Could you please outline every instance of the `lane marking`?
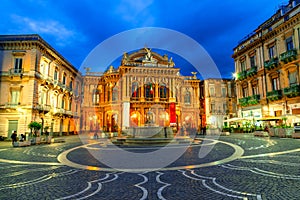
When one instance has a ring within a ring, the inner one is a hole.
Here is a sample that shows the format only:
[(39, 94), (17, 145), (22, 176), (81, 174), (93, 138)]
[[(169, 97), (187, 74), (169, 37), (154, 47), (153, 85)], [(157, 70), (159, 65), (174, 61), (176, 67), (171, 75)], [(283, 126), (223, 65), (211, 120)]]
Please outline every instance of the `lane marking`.
[(15, 164), (30, 165), (50, 165), (54, 166), (59, 165), (57, 166), (62, 165), (61, 163), (57, 162), (34, 162), (24, 161), (10, 160), (4, 159), (0, 159), (0, 162), (5, 163)]

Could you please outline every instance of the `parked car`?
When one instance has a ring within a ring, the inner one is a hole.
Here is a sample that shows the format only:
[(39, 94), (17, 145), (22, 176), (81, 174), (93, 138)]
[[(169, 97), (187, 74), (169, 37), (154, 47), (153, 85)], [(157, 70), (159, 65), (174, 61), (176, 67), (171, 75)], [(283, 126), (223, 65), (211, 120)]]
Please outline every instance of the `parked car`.
[(294, 123), (294, 131), (296, 132), (300, 132), (300, 122), (296, 122), (298, 123)]

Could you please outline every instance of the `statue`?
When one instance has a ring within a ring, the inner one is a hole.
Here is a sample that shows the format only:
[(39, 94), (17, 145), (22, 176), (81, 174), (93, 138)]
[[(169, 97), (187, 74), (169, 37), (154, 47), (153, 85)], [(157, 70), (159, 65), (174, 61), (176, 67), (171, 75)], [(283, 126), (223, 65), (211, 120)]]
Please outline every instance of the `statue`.
[(151, 49), (149, 49), (145, 47), (146, 48), (144, 48), (147, 53), (145, 57), (146, 60), (151, 61), (153, 60), (153, 56), (151, 54)]
[(146, 119), (146, 123), (149, 127), (150, 124), (150, 126), (154, 124), (153, 114), (150, 110), (147, 112)]
[(173, 61), (172, 56), (169, 61), (169, 66), (174, 67), (175, 65), (175, 63)]

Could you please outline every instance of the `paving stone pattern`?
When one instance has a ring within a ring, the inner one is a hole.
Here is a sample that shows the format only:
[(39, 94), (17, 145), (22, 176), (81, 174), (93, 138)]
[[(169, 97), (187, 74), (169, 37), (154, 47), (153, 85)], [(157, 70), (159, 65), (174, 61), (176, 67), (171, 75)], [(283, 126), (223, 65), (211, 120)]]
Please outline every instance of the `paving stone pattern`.
[[(47, 145), (41, 145), (13, 148), (9, 142), (0, 142), (0, 199), (38, 199), (120, 199), (137, 200), (149, 199), (153, 200), (162, 199), (209, 199), (213, 200), (220, 199), (264, 199), (272, 200), (281, 199), (300, 199), (300, 140), (294, 139), (267, 138), (255, 137), (251, 134), (233, 134), (229, 136), (221, 136), (218, 140), (236, 145), (244, 149), (244, 154), (229, 162), (219, 163), (217, 162), (233, 154), (235, 149), (223, 143), (217, 143), (212, 151), (204, 158), (197, 157), (201, 145), (192, 145), (186, 154), (182, 155), (177, 161), (158, 171), (149, 171), (134, 173), (118, 171), (101, 171), (87, 170), (65, 165), (58, 162), (57, 157), (68, 149), (82, 145), (80, 139), (75, 136), (65, 137), (66, 142)], [(86, 149), (82, 148), (72, 152), (67, 156), (70, 161), (84, 165), (108, 167), (91, 157)], [(216, 164), (208, 167), (187, 167), (193, 165), (198, 165), (209, 162), (216, 162)], [(143, 148), (131, 151), (143, 152)]]

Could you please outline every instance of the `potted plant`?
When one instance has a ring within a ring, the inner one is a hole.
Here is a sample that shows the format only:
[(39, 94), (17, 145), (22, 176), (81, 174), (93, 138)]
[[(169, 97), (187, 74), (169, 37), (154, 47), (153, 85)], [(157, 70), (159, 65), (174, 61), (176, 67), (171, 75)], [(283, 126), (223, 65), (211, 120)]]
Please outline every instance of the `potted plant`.
[(33, 138), (32, 143), (35, 144), (39, 144), (40, 142), (39, 132), (38, 131), (42, 128), (42, 124), (38, 122), (34, 121), (33, 121), (29, 123), (28, 126), (28, 127), (31, 131), (31, 135), (33, 135)]

